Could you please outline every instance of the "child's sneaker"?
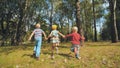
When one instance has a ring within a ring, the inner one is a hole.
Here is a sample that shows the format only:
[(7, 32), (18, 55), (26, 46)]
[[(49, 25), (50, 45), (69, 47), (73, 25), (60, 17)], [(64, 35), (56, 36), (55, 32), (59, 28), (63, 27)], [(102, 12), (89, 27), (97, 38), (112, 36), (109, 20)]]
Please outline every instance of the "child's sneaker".
[(52, 55), (51, 58), (52, 59), (56, 58)]
[(36, 57), (35, 52), (34, 52), (32, 56), (35, 57)]
[(81, 57), (79, 57), (79, 54), (77, 54), (75, 55), (77, 59), (81, 59)]
[(81, 58), (82, 57), (78, 57), (76, 58), (80, 60)]
[(36, 60), (39, 60), (39, 57), (36, 57)]

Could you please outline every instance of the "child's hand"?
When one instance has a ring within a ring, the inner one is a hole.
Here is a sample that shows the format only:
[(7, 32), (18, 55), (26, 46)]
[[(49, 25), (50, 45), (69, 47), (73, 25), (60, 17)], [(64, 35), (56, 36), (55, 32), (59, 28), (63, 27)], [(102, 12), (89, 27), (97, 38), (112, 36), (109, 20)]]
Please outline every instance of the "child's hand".
[(85, 37), (83, 36), (80, 38), (83, 40), (85, 40)]
[(45, 40), (48, 40), (48, 38), (45, 38)]
[(30, 38), (27, 40), (30, 41), (32, 39)]
[(65, 35), (61, 36), (64, 38), (65, 38)]

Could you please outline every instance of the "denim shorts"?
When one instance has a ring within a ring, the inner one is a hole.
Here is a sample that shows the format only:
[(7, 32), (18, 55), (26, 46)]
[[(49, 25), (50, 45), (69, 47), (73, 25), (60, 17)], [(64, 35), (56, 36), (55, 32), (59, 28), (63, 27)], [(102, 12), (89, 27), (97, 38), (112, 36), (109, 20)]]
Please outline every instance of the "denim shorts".
[(70, 49), (73, 53), (74, 51), (75, 46), (79, 52), (80, 46), (79, 45), (73, 44)]

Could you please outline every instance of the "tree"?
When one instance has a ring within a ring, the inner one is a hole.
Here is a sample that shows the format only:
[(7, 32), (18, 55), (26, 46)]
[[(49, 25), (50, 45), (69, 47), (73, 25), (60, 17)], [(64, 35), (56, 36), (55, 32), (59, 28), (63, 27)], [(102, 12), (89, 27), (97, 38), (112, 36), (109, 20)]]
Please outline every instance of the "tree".
[(109, 4), (110, 12), (110, 18), (111, 22), (110, 20), (111, 25), (110, 23), (111, 31), (110, 29), (111, 33), (111, 39), (112, 43), (116, 43), (118, 40), (118, 36), (116, 24), (116, 0), (109, 0)]
[(116, 7), (116, 21), (118, 34), (118, 38), (120, 41), (120, 27), (119, 29), (120, 25), (120, 11), (119, 13), (120, 9), (120, 3), (119, 5), (120, 1), (120, 0), (117, 0)]
[(94, 0), (92, 0), (93, 8), (93, 14), (94, 26), (94, 40), (96, 43), (97, 39), (97, 33), (96, 26), (96, 22), (95, 9), (95, 5)]
[(81, 35), (80, 29), (81, 31), (81, 27), (80, 14), (80, 1), (78, 0), (76, 0), (76, 24), (78, 28), (78, 34), (79, 32)]

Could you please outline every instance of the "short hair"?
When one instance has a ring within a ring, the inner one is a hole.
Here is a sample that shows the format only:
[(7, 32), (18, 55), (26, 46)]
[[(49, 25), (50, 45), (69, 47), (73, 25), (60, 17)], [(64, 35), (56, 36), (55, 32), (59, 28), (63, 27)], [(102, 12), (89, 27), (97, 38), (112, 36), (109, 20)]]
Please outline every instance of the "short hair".
[(36, 28), (40, 28), (40, 24), (38, 22), (35, 26)]
[(52, 29), (54, 30), (57, 29), (57, 25), (52, 25)]
[(74, 31), (78, 31), (78, 29), (75, 25), (72, 29)]

